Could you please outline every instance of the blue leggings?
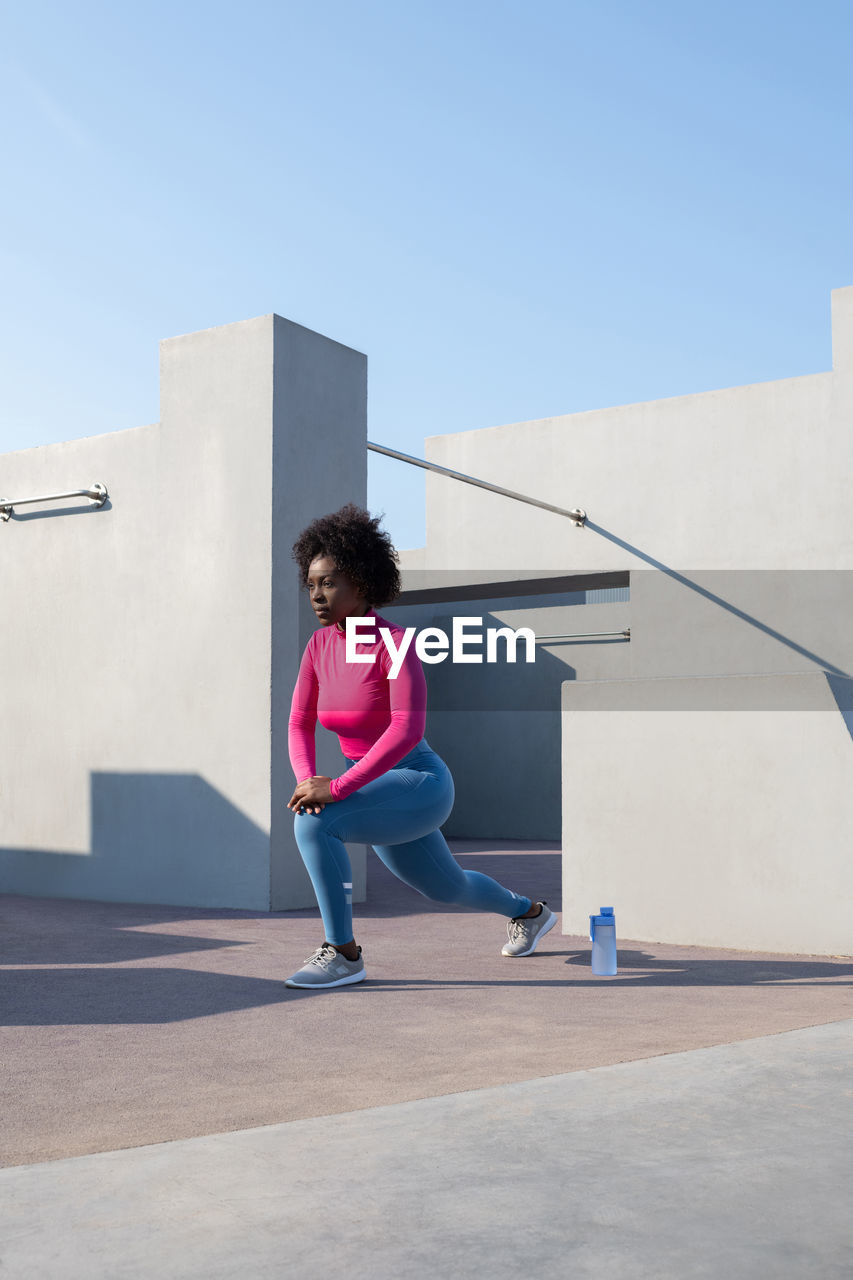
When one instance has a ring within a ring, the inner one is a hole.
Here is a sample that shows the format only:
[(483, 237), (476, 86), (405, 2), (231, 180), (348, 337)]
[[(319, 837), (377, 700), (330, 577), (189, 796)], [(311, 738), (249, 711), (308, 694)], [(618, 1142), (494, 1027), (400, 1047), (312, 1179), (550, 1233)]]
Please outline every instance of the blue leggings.
[[(456, 792), (449, 768), (423, 738), (398, 764), (340, 801), (327, 803), (319, 813), (298, 812), (293, 816), (296, 841), (315, 890), (328, 942), (341, 946), (353, 940), (352, 909), (352, 869), (344, 841), (369, 842), (384, 864), (402, 881), (430, 899), (512, 917), (525, 915), (533, 900), (510, 891), (485, 874), (459, 867), (438, 827), (451, 813)], [(348, 759), (347, 769), (356, 762)]]

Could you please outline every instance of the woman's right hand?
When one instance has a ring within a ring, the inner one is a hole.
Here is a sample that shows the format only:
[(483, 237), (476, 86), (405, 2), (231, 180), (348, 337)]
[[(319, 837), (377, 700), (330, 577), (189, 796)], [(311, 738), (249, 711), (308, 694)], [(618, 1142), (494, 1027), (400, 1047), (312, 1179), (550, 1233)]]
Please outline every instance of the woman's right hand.
[(325, 806), (325, 802), (315, 800), (309, 801), (302, 800), (302, 783), (310, 779), (303, 779), (297, 786), (286, 806), (295, 813), (310, 812), (319, 813)]

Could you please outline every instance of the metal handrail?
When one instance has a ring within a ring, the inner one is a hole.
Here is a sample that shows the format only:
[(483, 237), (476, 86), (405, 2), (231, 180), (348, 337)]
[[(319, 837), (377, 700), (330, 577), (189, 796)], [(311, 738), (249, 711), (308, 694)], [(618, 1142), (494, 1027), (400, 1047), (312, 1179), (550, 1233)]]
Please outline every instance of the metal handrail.
[[(581, 508), (569, 510), (557, 506), (434, 463), (419, 459), (396, 450), (368, 441), (366, 446), (372, 450), (436, 472), (562, 515), (568, 516), (577, 527), (584, 527), (588, 514)], [(565, 633), (535, 636), (535, 642), (611, 636), (620, 636), (630, 640), (630, 628), (619, 631), (609, 631), (593, 633)]]
[(100, 483), (94, 483), (89, 488), (55, 494), (12, 500), (6, 500), (0, 499), (0, 519), (7, 521), (13, 513), (14, 507), (31, 503), (45, 502), (72, 497), (88, 497), (92, 506), (102, 507), (108, 496), (106, 486)]
[(433, 471), (530, 504), (569, 517), (576, 526), (583, 527), (587, 518), (586, 512), (579, 508), (568, 510), (471, 476), (368, 441), (367, 445), (368, 449), (390, 456)]

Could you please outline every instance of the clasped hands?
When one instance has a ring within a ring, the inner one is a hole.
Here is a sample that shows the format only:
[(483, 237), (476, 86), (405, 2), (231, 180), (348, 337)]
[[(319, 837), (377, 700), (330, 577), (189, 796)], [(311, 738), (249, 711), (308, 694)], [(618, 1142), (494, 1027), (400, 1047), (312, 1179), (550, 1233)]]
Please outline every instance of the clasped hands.
[(330, 788), (332, 778), (322, 775), (315, 775), (299, 782), (296, 787), (287, 807), (298, 813), (304, 809), (318, 813), (322, 810), (326, 803), (334, 803)]

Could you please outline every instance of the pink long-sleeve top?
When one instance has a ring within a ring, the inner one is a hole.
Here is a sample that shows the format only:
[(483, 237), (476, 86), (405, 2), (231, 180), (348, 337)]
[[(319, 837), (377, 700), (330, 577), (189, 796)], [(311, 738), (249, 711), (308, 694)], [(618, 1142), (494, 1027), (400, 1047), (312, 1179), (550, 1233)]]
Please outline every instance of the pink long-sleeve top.
[[(392, 658), (379, 629), (388, 628), (398, 650), (404, 637), (404, 627), (382, 617), (371, 607), (364, 616), (374, 616), (373, 639), (357, 641), (356, 653), (376, 655), (372, 663), (346, 663), (346, 636), (336, 623), (315, 630), (304, 649), (293, 694), (289, 720), (288, 745), (290, 759), (297, 783), (315, 774), (315, 732), (317, 718), (324, 727), (337, 734), (344, 756), (357, 762), (329, 784), (333, 800), (340, 800), (396, 765), (423, 737), (426, 717), (427, 685), (421, 662), (412, 641), (395, 678), (390, 677)], [(369, 629), (362, 627), (359, 634), (370, 636)]]

